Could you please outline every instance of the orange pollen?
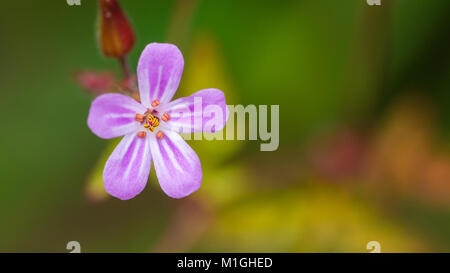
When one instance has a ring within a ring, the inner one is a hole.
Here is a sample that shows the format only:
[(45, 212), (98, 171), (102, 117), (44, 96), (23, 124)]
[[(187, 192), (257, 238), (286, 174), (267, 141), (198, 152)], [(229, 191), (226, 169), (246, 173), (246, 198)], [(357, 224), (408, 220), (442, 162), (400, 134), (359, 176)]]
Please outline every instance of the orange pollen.
[(152, 107), (155, 107), (159, 105), (161, 103), (157, 100), (154, 100), (151, 104)]
[(169, 114), (165, 113), (161, 118), (164, 122), (167, 122), (170, 118)]
[(162, 131), (158, 131), (156, 136), (157, 136), (158, 139), (162, 139), (164, 137), (164, 133)]
[(141, 132), (137, 132), (139, 133), (137, 134), (139, 138), (144, 138), (146, 136), (146, 132), (142, 131), (139, 131)]
[(136, 114), (135, 120), (142, 123), (144, 121), (145, 117), (144, 115), (140, 114)]

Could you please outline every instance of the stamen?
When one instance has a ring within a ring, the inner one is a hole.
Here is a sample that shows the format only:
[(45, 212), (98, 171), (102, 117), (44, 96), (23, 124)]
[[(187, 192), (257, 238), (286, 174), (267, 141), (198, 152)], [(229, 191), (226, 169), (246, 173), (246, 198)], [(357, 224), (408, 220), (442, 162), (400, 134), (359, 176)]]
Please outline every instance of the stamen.
[(170, 118), (169, 114), (167, 113), (166, 113), (160, 118), (165, 122), (167, 122)]
[(143, 131), (139, 131), (141, 132), (137, 132), (139, 133), (137, 134), (139, 138), (145, 138), (146, 134), (147, 133)]
[(162, 131), (158, 131), (156, 136), (157, 136), (158, 139), (162, 139), (164, 137), (164, 133)]
[(136, 114), (135, 120), (142, 123), (144, 121), (145, 117), (144, 115), (140, 114)]
[(147, 120), (145, 124), (144, 123), (144, 128), (145, 128), (151, 131), (152, 132), (154, 132), (154, 129), (159, 126), (159, 119), (151, 114), (150, 113), (147, 117)]
[(160, 104), (159, 100), (154, 100), (151, 104), (152, 107), (155, 107), (159, 105)]

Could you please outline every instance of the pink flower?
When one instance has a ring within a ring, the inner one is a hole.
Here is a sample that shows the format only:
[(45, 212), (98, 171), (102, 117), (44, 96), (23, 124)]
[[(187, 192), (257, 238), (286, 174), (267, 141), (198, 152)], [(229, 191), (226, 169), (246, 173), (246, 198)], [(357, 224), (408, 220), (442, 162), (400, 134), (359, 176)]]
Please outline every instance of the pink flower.
[[(183, 56), (176, 46), (168, 44), (151, 43), (145, 48), (140, 57), (137, 70), (138, 83), (141, 103), (130, 97), (119, 94), (105, 94), (98, 97), (93, 101), (89, 113), (87, 123), (92, 132), (101, 138), (107, 139), (124, 136), (109, 158), (104, 169), (103, 178), (106, 191), (110, 194), (120, 199), (125, 200), (133, 198), (143, 190), (148, 179), (152, 160), (155, 166), (156, 174), (162, 189), (169, 196), (175, 198), (182, 198), (199, 189), (201, 184), (202, 176), (201, 164), (197, 155), (178, 133), (205, 132), (216, 132), (222, 130), (228, 117), (228, 111), (223, 92), (217, 89), (207, 89), (201, 90), (188, 97), (171, 100), (177, 89), (181, 78), (184, 64)], [(215, 109), (220, 109), (221, 115), (211, 111), (211, 107)], [(207, 126), (213, 122), (217, 126)], [(198, 100), (202, 100), (199, 108)]]

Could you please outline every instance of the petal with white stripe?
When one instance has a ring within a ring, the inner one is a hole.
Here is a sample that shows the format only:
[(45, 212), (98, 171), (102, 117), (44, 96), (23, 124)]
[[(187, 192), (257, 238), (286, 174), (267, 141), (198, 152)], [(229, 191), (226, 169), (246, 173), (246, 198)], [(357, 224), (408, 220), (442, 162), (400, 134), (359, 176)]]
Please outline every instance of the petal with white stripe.
[(169, 102), (177, 90), (182, 75), (184, 64), (184, 60), (181, 52), (174, 44), (150, 43), (143, 51), (138, 62), (137, 75), (140, 95), (140, 99), (143, 105), (149, 107), (154, 100), (159, 100), (161, 104)]
[(161, 112), (169, 114), (170, 119), (167, 123), (168, 128), (177, 132), (182, 133), (207, 132), (218, 132), (223, 129), (227, 121), (229, 115), (229, 111), (226, 104), (224, 93), (218, 89), (211, 88), (201, 90), (188, 97), (179, 98), (163, 106)]
[(140, 193), (144, 188), (147, 182), (151, 167), (150, 136), (147, 135), (145, 138), (140, 138), (135, 134), (129, 134), (123, 138), (108, 159), (103, 172), (104, 185), (107, 192), (113, 196), (120, 199), (125, 200), (131, 199)]
[(147, 109), (135, 100), (130, 97), (120, 94), (105, 94), (98, 97), (92, 102), (89, 113), (87, 123), (92, 132), (98, 136), (107, 139), (122, 136), (137, 130), (140, 124), (135, 119), (137, 113), (144, 113)]
[(202, 173), (200, 161), (197, 155), (189, 145), (175, 132), (166, 130), (168, 131), (164, 131), (165, 136), (161, 139), (159, 139), (154, 136), (150, 138), (150, 146), (153, 159), (158, 180), (163, 191), (169, 196), (173, 198), (182, 198), (199, 189), (202, 181)]

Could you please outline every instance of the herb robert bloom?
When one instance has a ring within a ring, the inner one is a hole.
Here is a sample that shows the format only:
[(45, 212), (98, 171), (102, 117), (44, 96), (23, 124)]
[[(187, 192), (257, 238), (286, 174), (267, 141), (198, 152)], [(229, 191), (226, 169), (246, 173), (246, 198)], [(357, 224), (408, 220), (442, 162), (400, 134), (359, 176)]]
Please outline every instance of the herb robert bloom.
[(217, 89), (207, 89), (201, 90), (188, 97), (181, 98), (171, 101), (178, 87), (182, 74), (184, 63), (183, 57), (176, 45), (153, 43), (146, 46), (139, 59), (137, 73), (140, 102), (130, 97), (120, 94), (105, 94), (98, 97), (93, 101), (89, 113), (87, 123), (92, 132), (101, 138), (107, 139), (124, 136), (107, 161), (103, 173), (104, 186), (108, 193), (120, 199), (125, 200), (133, 198), (143, 190), (147, 182), (153, 159), (157, 177), (163, 191), (169, 196), (175, 198), (182, 198), (199, 189), (202, 181), (202, 173), (200, 161), (197, 155), (178, 133), (209, 132), (216, 132), (223, 129), (229, 114), (223, 92)]

